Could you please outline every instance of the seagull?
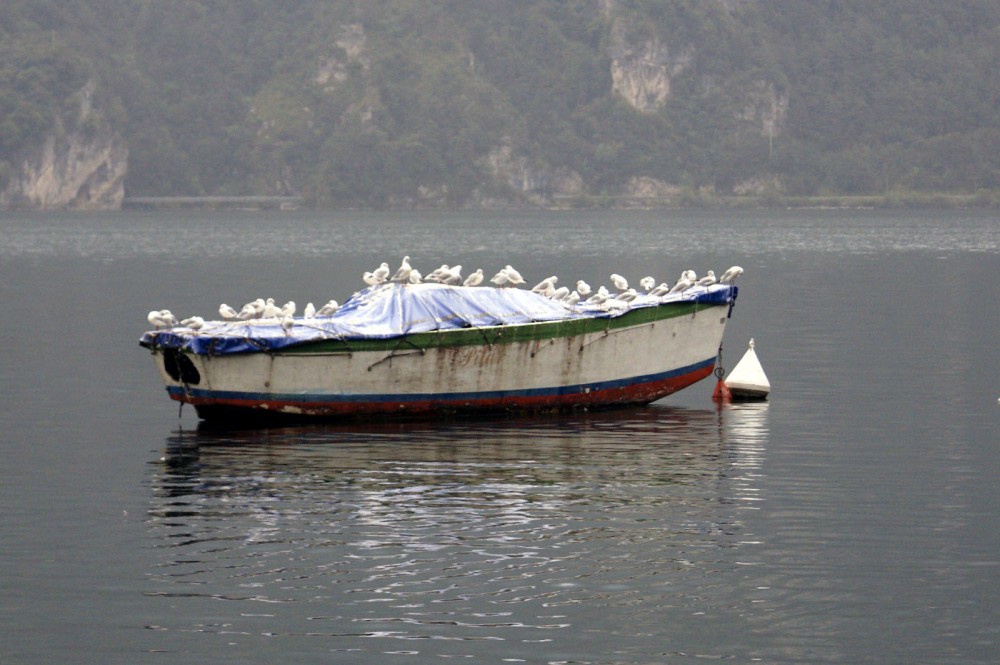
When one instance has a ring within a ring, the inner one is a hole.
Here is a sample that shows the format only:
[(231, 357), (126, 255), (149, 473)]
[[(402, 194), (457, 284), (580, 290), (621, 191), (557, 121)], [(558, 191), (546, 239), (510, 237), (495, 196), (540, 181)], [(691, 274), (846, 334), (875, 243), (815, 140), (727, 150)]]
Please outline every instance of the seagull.
[(260, 318), (269, 319), (278, 318), (281, 314), (281, 310), (275, 303), (273, 298), (268, 298)]
[(410, 284), (420, 284), (422, 280), (422, 276), (420, 272), (416, 269), (411, 269), (407, 277), (406, 281)]
[(522, 277), (520, 273), (510, 265), (506, 265), (504, 268), (508, 276), (509, 282), (516, 287), (517, 286), (526, 282)]
[(492, 277), (490, 281), (497, 286), (500, 287), (508, 286), (510, 284), (510, 280), (508, 275), (505, 269), (501, 269)]
[(616, 295), (615, 299), (625, 302), (631, 302), (637, 298), (638, 294), (634, 288), (629, 288)]
[(543, 294), (553, 300), (560, 301), (567, 297), (569, 295), (570, 291), (568, 287), (563, 286), (556, 289), (547, 294)]
[(588, 298), (586, 302), (592, 304), (598, 305), (604, 303), (609, 299), (610, 295), (608, 291), (605, 286), (600, 286), (597, 292)]
[(555, 285), (558, 281), (558, 277), (553, 275), (543, 280), (530, 289), (532, 292), (548, 296), (556, 289)]
[(695, 282), (696, 285), (701, 286), (710, 286), (716, 283), (717, 281), (713, 270), (708, 270), (705, 277), (703, 277)]
[(639, 283), (640, 287), (648, 294), (654, 287), (656, 283), (654, 278), (651, 276), (646, 276), (641, 279)]
[(290, 315), (284, 315), (281, 319), (281, 326), (284, 330), (287, 335), (294, 325), (294, 318)]
[(282, 306), (280, 310), (282, 315), (290, 316), (294, 316), (297, 308), (295, 301), (288, 301)]
[(167, 310), (152, 310), (147, 316), (147, 321), (157, 329), (169, 328), (173, 326), (174, 316)]
[(687, 289), (693, 286), (693, 282), (684, 276), (682, 276), (673, 286), (668, 293), (675, 293), (682, 292)]
[(331, 316), (337, 312), (339, 308), (339, 305), (337, 301), (333, 299), (331, 299), (316, 312), (316, 316), (321, 317), (327, 317)]
[(670, 292), (670, 285), (665, 283), (661, 283), (652, 289), (648, 294), (652, 296), (659, 297), (665, 295)]
[(447, 275), (450, 269), (447, 264), (443, 264), (439, 267), (423, 278), (425, 282), (433, 282), (440, 283)]
[(448, 285), (457, 285), (462, 283), (462, 277), (461, 275), (462, 265), (457, 265), (450, 268), (442, 275), (441, 282)]
[(384, 283), (384, 280), (379, 278), (372, 272), (364, 272), (362, 278), (365, 284), (369, 286), (375, 286)]
[(376, 270), (372, 272), (373, 277), (377, 280), (379, 284), (384, 283), (388, 278), (390, 269), (388, 264), (386, 262), (382, 262)]
[(728, 284), (734, 283), (737, 278), (745, 271), (739, 266), (733, 266), (726, 270), (719, 279), (719, 283)]
[(243, 307), (237, 315), (236, 319), (243, 321), (251, 319), (256, 318), (257, 314), (256, 310), (252, 302), (247, 304), (243, 306)]
[(254, 308), (255, 314), (255, 318), (260, 318), (263, 314), (266, 304), (264, 300), (260, 298), (256, 299), (249, 304)]
[(396, 282), (407, 282), (412, 268), (410, 264), (410, 258), (408, 255), (403, 258), (400, 266), (390, 280)]
[(235, 309), (225, 303), (221, 303), (219, 307), (219, 313), (223, 320), (232, 320), (237, 318), (239, 314)]
[(582, 280), (578, 280), (576, 284), (576, 290), (581, 298), (587, 298), (592, 294), (592, 290), (589, 284)]
[(479, 268), (468, 276), (463, 283), (463, 286), (472, 287), (477, 286), (481, 284), (484, 278), (483, 272), (481, 268)]
[(628, 283), (626, 279), (620, 275), (616, 274), (611, 274), (610, 277), (614, 287), (620, 292), (624, 292), (629, 288)]
[(197, 331), (204, 327), (205, 323), (204, 318), (197, 316), (193, 316), (180, 321), (181, 325), (188, 327), (192, 330)]
[(563, 301), (565, 304), (572, 307), (578, 304), (581, 298), (580, 294), (574, 289)]
[(312, 302), (308, 302), (305, 307), (303, 314), (304, 318), (311, 319), (315, 317), (316, 313), (316, 308)]

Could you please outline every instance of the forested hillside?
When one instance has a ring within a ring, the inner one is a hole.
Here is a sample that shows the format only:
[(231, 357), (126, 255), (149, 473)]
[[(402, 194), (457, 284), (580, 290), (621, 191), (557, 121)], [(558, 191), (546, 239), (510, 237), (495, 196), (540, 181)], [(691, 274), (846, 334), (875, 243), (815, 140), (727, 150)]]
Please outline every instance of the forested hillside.
[(293, 195), (320, 206), (468, 206), (692, 203), (721, 196), (895, 195), (916, 192), (976, 194), (995, 201), (1000, 188), (1000, 2), (991, 0), (325, 0), (5, 0), (0, 6), (0, 190), (9, 205), (33, 206), (28, 192), (45, 143), (82, 147), (120, 146), (126, 196)]

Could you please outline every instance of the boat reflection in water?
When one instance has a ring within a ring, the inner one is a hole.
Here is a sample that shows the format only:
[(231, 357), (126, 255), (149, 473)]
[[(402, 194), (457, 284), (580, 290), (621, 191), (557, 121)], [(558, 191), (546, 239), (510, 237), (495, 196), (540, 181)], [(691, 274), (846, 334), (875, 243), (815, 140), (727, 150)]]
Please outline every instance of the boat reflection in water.
[[(417, 648), (422, 655), (496, 654), (495, 640), (506, 640), (505, 653), (535, 655), (543, 648), (583, 657), (582, 634), (589, 643), (608, 630), (607, 612), (616, 612), (615, 631), (627, 626), (626, 648), (645, 654), (662, 647), (663, 613), (715, 602), (740, 591), (728, 579), (738, 568), (733, 552), (756, 540), (741, 521), (741, 511), (762, 500), (756, 485), (767, 438), (766, 404), (740, 404), (710, 411), (658, 406), (596, 413), (483, 421), (333, 425), (223, 431), (203, 428), (168, 438), (165, 454), (149, 479), (153, 496), (147, 524), (159, 554), (149, 593), (174, 599), (160, 630), (214, 632), (205, 617), (223, 615), (226, 631), (248, 636), (314, 635), (331, 639), (330, 649), (350, 649), (375, 654), (401, 649), (399, 640), (435, 638)], [(201, 604), (222, 599), (234, 602), (226, 606)]]

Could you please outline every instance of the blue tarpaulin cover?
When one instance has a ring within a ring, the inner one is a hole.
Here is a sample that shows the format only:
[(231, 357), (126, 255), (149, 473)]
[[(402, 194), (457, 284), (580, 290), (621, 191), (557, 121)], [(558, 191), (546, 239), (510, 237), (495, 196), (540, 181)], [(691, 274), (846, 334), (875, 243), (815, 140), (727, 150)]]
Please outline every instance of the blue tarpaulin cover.
[(611, 301), (602, 305), (579, 304), (570, 306), (529, 291), (512, 288), (470, 287), (424, 284), (410, 285), (387, 284), (368, 288), (355, 294), (332, 317), (295, 318), (293, 327), (286, 331), (278, 319), (207, 322), (198, 332), (184, 327), (145, 332), (140, 341), (141, 345), (150, 348), (173, 348), (203, 355), (219, 355), (276, 350), (313, 341), (331, 339), (347, 340), (392, 338), (414, 333), (461, 328), (520, 324), (582, 318), (605, 318), (617, 316), (637, 307), (654, 306), (670, 302), (728, 303), (736, 294), (736, 286), (694, 287), (683, 292), (660, 297), (640, 296), (630, 303)]

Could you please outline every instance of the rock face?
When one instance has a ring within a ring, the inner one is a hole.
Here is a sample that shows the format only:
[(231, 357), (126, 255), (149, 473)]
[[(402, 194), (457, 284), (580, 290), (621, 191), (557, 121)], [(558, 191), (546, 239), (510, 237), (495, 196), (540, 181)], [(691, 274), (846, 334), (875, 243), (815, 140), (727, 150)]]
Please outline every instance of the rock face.
[(611, 29), (611, 70), (613, 91), (624, 99), (634, 108), (643, 112), (654, 112), (662, 109), (671, 92), (671, 79), (690, 65), (693, 55), (689, 50), (674, 54), (655, 34), (637, 43), (632, 43), (625, 21), (616, 20)]
[(124, 180), (127, 169), (128, 150), (121, 137), (104, 127), (92, 106), (93, 83), (89, 83), (80, 93), (80, 115), (75, 130), (67, 131), (60, 121), (45, 135), (40, 145), (24, 156), (7, 185), (0, 193), (0, 210), (11, 208), (45, 210), (69, 209), (82, 210), (107, 210), (121, 208), (124, 192)]
[(495, 147), (480, 164), (485, 167), (494, 179), (505, 183), (518, 201), (541, 206), (551, 205), (554, 199), (580, 195), (583, 191), (582, 179), (578, 173), (566, 168), (554, 168), (544, 164), (537, 164), (525, 157), (517, 155), (509, 144)]

